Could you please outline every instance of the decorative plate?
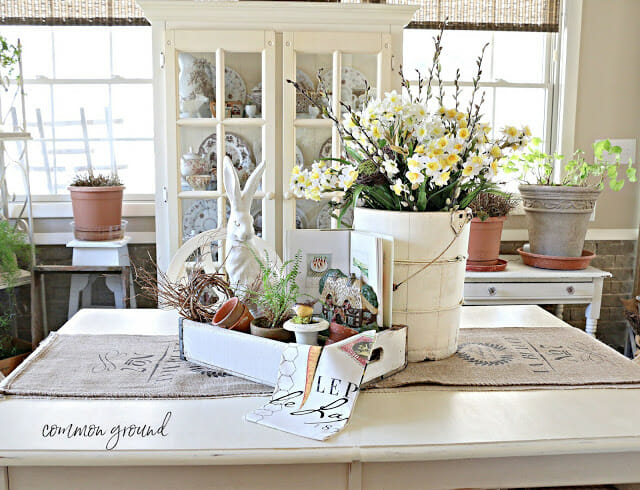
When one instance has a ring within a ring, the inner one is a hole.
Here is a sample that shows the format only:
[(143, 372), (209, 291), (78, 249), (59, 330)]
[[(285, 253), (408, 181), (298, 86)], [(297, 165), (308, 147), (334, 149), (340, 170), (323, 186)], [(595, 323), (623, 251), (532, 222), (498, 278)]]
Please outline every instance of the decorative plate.
[[(314, 91), (314, 84), (309, 76), (302, 70), (298, 69), (296, 72), (296, 81), (304, 88), (310, 91)], [(248, 98), (258, 106), (258, 113), (262, 111), (261, 104), (262, 106), (262, 84), (261, 82), (252, 89)], [(307, 113), (308, 111), (309, 102), (302, 94), (296, 94), (296, 113)]]
[[(341, 93), (342, 101), (350, 105), (357, 110), (361, 104), (363, 100), (362, 96), (366, 93), (367, 80), (363, 73), (351, 67), (346, 66), (342, 68), (341, 89)], [(321, 79), (328, 93), (330, 94), (333, 81), (333, 70), (330, 69), (321, 73)]]
[[(253, 151), (257, 165), (262, 161), (262, 140), (260, 139), (254, 143), (253, 147)], [(295, 165), (302, 167), (304, 164), (304, 158), (301, 149), (296, 145), (296, 156)]]
[(320, 159), (327, 158), (331, 158), (332, 156), (332, 137), (330, 137), (322, 144), (318, 157)]
[[(239, 174), (241, 184), (244, 184), (255, 167), (249, 146), (243, 138), (232, 133), (226, 133), (225, 137), (226, 145), (226, 153), (231, 159)], [(210, 163), (211, 167), (212, 181), (211, 179), (210, 189), (217, 189), (217, 134), (213, 133), (204, 139), (199, 148), (198, 153), (205, 157)]]
[[(193, 70), (193, 65), (195, 61), (203, 58), (197, 58), (189, 53), (180, 53), (178, 59), (180, 71), (179, 78), (179, 92), (181, 98), (188, 98), (195, 94), (194, 87), (190, 82), (190, 76)], [(247, 96), (247, 91), (245, 83), (237, 72), (228, 66), (225, 66), (225, 96), (227, 101), (238, 101), (244, 104)], [(206, 61), (204, 65), (204, 70), (212, 85), (214, 92), (216, 87), (216, 71), (215, 62)]]
[(183, 214), (183, 242), (205, 231), (217, 228), (218, 219), (217, 212), (217, 202), (214, 200), (197, 200)]

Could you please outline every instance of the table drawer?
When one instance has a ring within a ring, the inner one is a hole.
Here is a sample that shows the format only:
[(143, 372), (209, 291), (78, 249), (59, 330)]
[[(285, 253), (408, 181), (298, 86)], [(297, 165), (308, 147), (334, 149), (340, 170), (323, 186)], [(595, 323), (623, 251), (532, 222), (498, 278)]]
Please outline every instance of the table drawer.
[(593, 283), (589, 282), (584, 282), (570, 283), (465, 283), (464, 290), (464, 296), (465, 300), (486, 300), (499, 302), (502, 300), (546, 300), (555, 302), (561, 300), (566, 300), (569, 302), (581, 299), (590, 299), (593, 295)]

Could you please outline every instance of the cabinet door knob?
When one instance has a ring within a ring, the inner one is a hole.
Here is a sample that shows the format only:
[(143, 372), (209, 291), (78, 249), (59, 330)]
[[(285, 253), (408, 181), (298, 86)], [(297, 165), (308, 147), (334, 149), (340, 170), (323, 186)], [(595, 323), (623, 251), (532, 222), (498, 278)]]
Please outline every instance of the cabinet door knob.
[(571, 295), (575, 293), (575, 288), (572, 286), (568, 286), (566, 289), (567, 293)]
[(265, 195), (265, 199), (268, 200), (274, 200), (275, 196), (274, 192), (267, 192)]
[(497, 293), (497, 289), (494, 287), (489, 287), (488, 290), (489, 295), (493, 296)]
[(290, 192), (285, 192), (283, 196), (285, 200), (290, 200), (294, 197), (292, 193)]

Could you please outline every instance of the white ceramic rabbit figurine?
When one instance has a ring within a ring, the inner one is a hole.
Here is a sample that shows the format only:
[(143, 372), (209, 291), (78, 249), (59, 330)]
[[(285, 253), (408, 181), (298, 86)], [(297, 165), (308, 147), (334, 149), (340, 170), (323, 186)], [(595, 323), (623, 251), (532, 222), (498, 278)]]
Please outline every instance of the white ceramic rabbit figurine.
[(227, 226), (227, 233), (228, 253), (224, 263), (232, 288), (241, 290), (255, 284), (257, 279), (260, 275), (260, 268), (250, 248), (264, 261), (266, 252), (271, 263), (280, 264), (280, 259), (275, 250), (264, 240), (255, 235), (254, 220), (250, 211), (253, 198), (261, 181), (265, 168), (264, 162), (257, 166), (248, 179), (243, 190), (241, 190), (239, 175), (229, 156), (225, 156), (223, 162), (224, 182), (230, 205), (230, 214)]

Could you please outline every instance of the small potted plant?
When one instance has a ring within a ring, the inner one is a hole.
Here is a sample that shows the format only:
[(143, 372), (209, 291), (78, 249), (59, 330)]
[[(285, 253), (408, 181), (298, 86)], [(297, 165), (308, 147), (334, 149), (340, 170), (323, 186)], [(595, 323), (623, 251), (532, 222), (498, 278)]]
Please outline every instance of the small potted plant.
[(298, 344), (313, 345), (317, 345), (319, 332), (328, 329), (329, 323), (325, 319), (313, 316), (313, 305), (315, 301), (310, 302), (299, 302), (295, 304), (294, 309), (296, 316), (284, 323), (284, 329), (295, 333), (296, 341)]
[(299, 250), (293, 259), (285, 262), (280, 266), (272, 263), (266, 251), (263, 261), (252, 249), (253, 255), (259, 266), (260, 270), (259, 284), (242, 291), (240, 296), (245, 298), (247, 302), (251, 303), (260, 314), (251, 322), (251, 334), (281, 341), (291, 341), (291, 333), (283, 328), (284, 323), (292, 317), (292, 308), (295, 303), (299, 293), (299, 287), (296, 282), (300, 269), (302, 255)]
[(547, 154), (540, 149), (542, 141), (538, 138), (534, 138), (524, 154), (513, 154), (503, 166), (504, 172), (515, 172), (522, 183), (519, 187), (527, 219), (531, 254), (564, 258), (578, 258), (583, 256), (583, 247), (589, 220), (596, 202), (606, 180), (613, 191), (621, 190), (625, 182), (625, 177), (630, 182), (636, 182), (636, 171), (631, 158), (624, 169), (620, 161), (621, 148), (611, 144), (609, 140), (597, 141), (593, 146), (594, 156), (593, 163), (588, 162), (580, 150), (575, 152), (572, 159), (565, 164), (563, 176), (559, 182), (553, 180), (554, 162), (563, 160), (564, 156), (557, 154)]
[(29, 267), (31, 260), (31, 250), (24, 233), (18, 230), (17, 226), (4, 219), (0, 219), (0, 284), (6, 295), (6, 306), (4, 303), (0, 315), (0, 372), (6, 376), (25, 359), (31, 351), (31, 344), (11, 336), (11, 328), (16, 312), (16, 305), (14, 288), (20, 273), (20, 266)]
[(94, 174), (91, 169), (85, 173), (81, 173), (76, 175), (68, 188), (71, 196), (74, 220), (74, 232), (76, 239), (96, 241), (120, 239), (125, 234), (122, 225), (122, 204), (124, 187), (118, 176), (114, 174), (108, 175)]
[(507, 264), (499, 262), (499, 254), (502, 229), (507, 216), (519, 202), (509, 193), (480, 193), (470, 205), (474, 215), (471, 222), (467, 264), (467, 270), (471, 271), (478, 270), (502, 270)]

